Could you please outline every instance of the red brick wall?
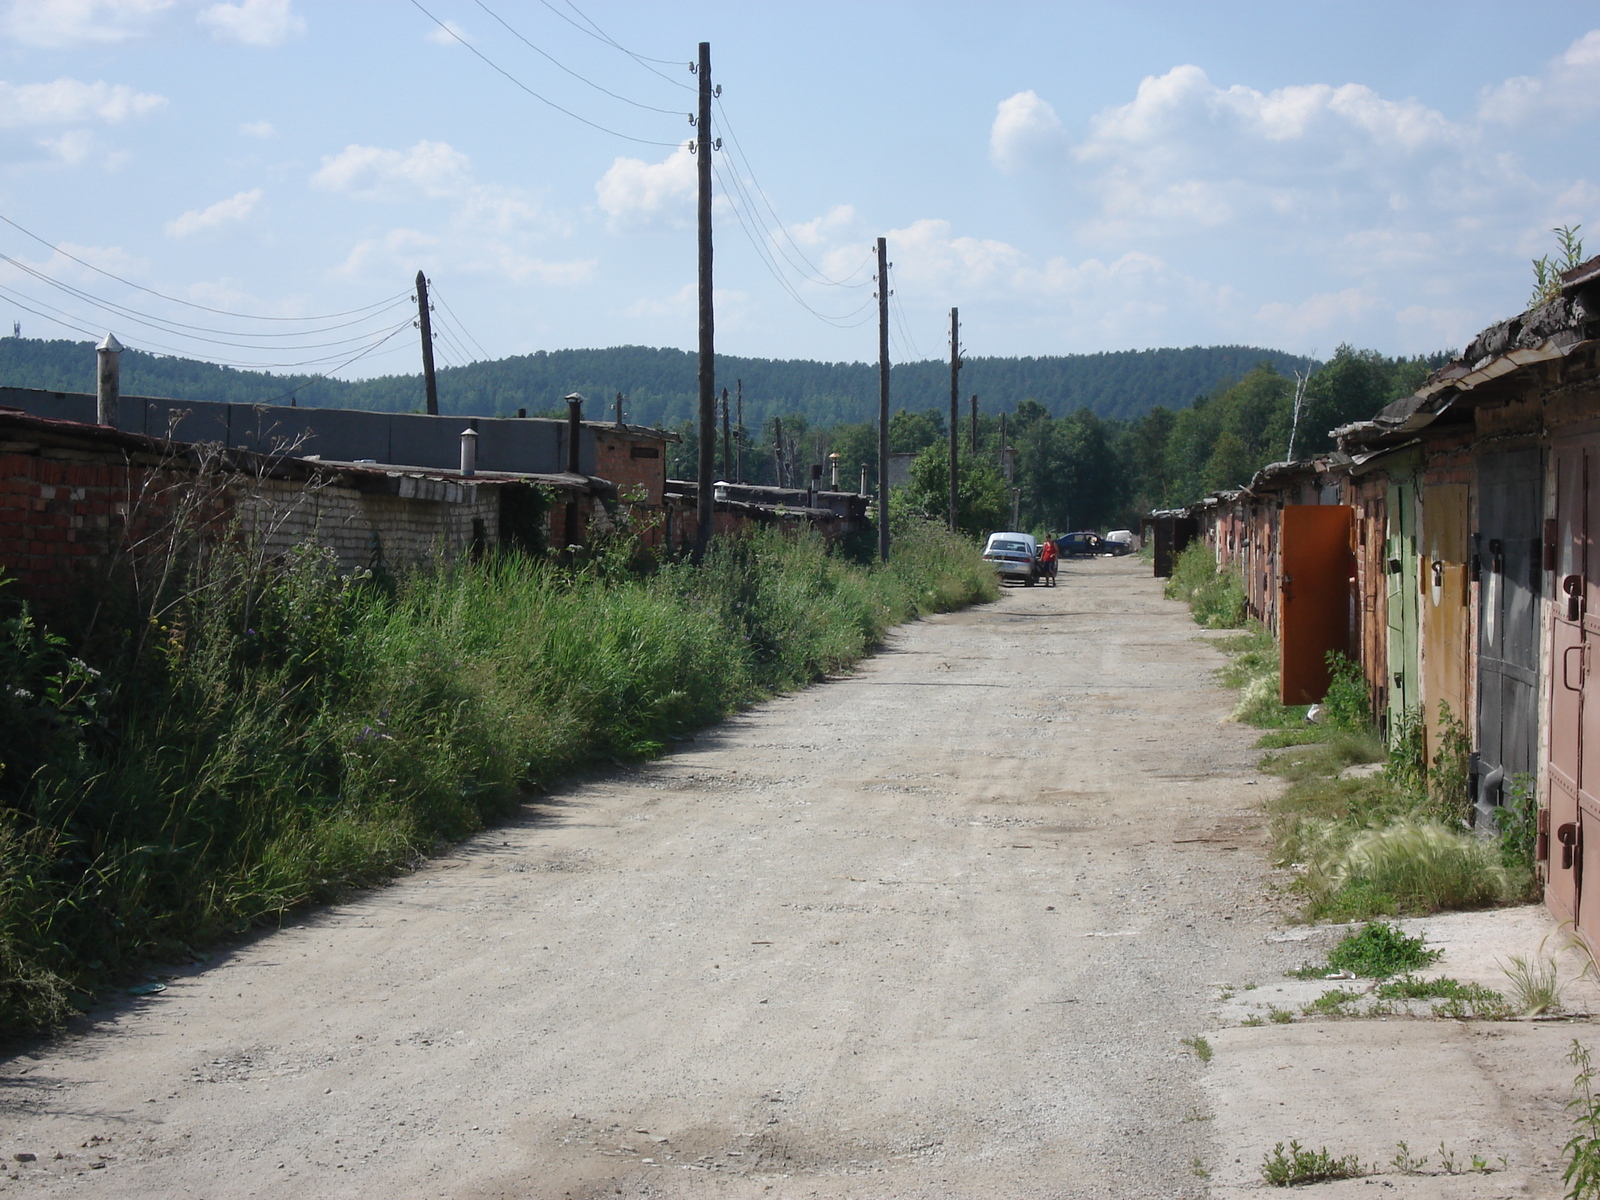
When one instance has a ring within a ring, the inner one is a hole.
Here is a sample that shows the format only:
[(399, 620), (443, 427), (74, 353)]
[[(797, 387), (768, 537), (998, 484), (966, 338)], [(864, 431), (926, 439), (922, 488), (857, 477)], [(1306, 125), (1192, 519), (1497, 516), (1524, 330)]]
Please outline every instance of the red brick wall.
[(47, 459), (31, 454), (0, 453), (0, 567), (15, 580), (21, 596), (33, 603), (48, 604), (65, 600), (75, 585), (105, 566), (107, 557), (120, 540), (133, 497), (149, 480), (149, 473), (120, 463), (73, 462)]
[[(642, 486), (645, 490), (644, 504), (658, 509), (662, 502), (666, 477), (666, 445), (664, 441), (644, 441), (619, 435), (597, 428), (595, 432), (596, 452), (596, 475), (617, 485), (619, 496), (624, 496)], [(634, 458), (632, 452), (635, 446), (656, 450), (656, 457)]]

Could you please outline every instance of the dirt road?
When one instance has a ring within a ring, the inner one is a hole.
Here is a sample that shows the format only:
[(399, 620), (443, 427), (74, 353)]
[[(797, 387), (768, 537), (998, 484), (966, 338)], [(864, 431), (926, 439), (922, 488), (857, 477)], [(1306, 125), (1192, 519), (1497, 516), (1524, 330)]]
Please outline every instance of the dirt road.
[(1302, 947), (1276, 946), (1255, 797), (1253, 731), (1221, 722), (1230, 698), (1209, 680), (1220, 659), (1137, 559), (1064, 563), (1058, 589), (1009, 590), (999, 604), (906, 626), (854, 674), (744, 713), (660, 762), (579, 782), (395, 884), (238, 947), (170, 980), (166, 992), (101, 1011), (85, 1029), (0, 1066), (0, 1148), (11, 1174), (0, 1188), (23, 1195), (349, 1197), (1175, 1197), (1204, 1194), (1196, 1166), (1212, 1154), (1200, 1066), (1179, 1041), (1208, 1027), (1217, 982), (1280, 972)]

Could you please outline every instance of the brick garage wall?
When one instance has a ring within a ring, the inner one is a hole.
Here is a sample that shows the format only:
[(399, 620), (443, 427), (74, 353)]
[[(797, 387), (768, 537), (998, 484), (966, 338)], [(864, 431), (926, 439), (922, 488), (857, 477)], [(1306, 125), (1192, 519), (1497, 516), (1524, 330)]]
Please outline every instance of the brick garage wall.
[(118, 456), (97, 456), (75, 452), (65, 457), (46, 457), (36, 453), (0, 452), (0, 566), (15, 582), (21, 597), (46, 609), (66, 602), (83, 583), (93, 581), (109, 569), (114, 554), (156, 532), (170, 499), (167, 489), (185, 482), (182, 475), (130, 463)]
[[(641, 487), (645, 490), (644, 504), (660, 508), (665, 488), (666, 474), (665, 442), (642, 441), (635, 437), (622, 436), (597, 428), (595, 432), (596, 454), (596, 475), (617, 485), (619, 497)], [(655, 451), (655, 456), (634, 457), (635, 447), (641, 451)]]
[(366, 493), (347, 487), (268, 479), (244, 481), (230, 490), (233, 508), (245, 529), (260, 532), (271, 549), (282, 552), (312, 541), (333, 549), (343, 569), (412, 565), (436, 559), (453, 561), (478, 543), (489, 547), (499, 543), (499, 488), (487, 485), (451, 485), (460, 500), (445, 501)]
[[(0, 568), (15, 581), (16, 594), (46, 612), (64, 608), (81, 589), (101, 583), (118, 554), (154, 552), (167, 514), (178, 506), (177, 491), (196, 486), (194, 475), (131, 463), (119, 455), (75, 455), (64, 459), (34, 453), (0, 452)], [(368, 493), (301, 481), (234, 477), (232, 482), (213, 476), (209, 495), (190, 492), (184, 502), (199, 505), (199, 514), (219, 536), (233, 515), (248, 529), (261, 531), (272, 549), (282, 552), (312, 541), (332, 547), (345, 571), (375, 566), (379, 557), (391, 567), (458, 558), (478, 541), (491, 546), (499, 543), (499, 488), (491, 485), (450, 485), (451, 501)]]

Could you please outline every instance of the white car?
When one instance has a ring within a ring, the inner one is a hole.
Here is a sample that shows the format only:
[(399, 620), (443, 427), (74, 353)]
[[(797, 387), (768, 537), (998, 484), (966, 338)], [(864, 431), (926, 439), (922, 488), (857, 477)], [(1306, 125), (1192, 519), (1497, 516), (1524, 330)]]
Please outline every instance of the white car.
[(1134, 534), (1128, 529), (1109, 531), (1102, 541), (1113, 555), (1126, 555), (1132, 551), (1134, 543)]
[(990, 535), (982, 557), (993, 564), (1002, 579), (1009, 578), (1020, 579), (1026, 586), (1033, 587), (1038, 578), (1038, 544), (1032, 535), (1018, 532), (997, 532)]

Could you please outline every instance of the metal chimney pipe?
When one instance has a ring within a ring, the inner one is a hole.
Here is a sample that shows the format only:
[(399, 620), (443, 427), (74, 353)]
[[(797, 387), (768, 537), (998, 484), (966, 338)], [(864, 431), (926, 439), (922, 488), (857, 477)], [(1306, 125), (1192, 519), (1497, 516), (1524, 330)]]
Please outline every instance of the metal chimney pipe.
[(579, 393), (572, 393), (565, 397), (568, 407), (568, 438), (566, 471), (570, 474), (580, 474), (579, 440), (580, 436), (584, 398)]
[(96, 420), (98, 424), (113, 427), (117, 425), (120, 391), (120, 354), (124, 348), (109, 331), (104, 340), (97, 347), (97, 391)]
[(462, 431), (460, 437), (460, 473), (464, 476), (470, 476), (475, 474), (478, 431), (469, 427)]

